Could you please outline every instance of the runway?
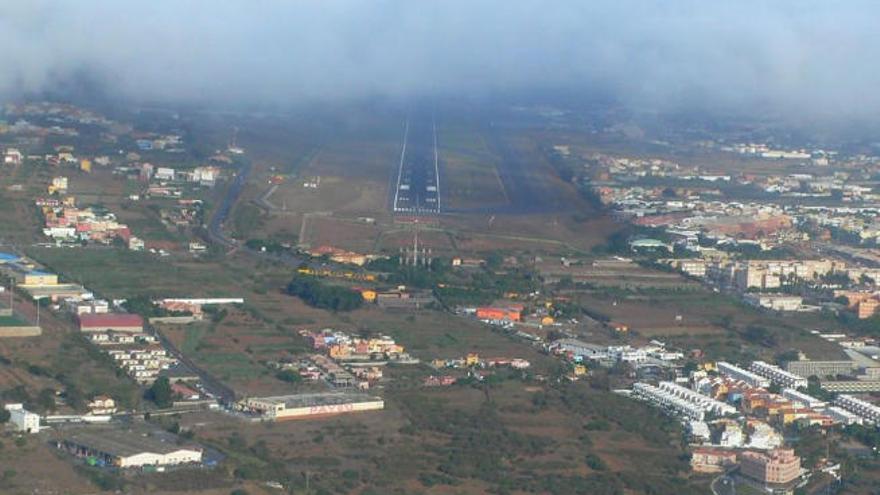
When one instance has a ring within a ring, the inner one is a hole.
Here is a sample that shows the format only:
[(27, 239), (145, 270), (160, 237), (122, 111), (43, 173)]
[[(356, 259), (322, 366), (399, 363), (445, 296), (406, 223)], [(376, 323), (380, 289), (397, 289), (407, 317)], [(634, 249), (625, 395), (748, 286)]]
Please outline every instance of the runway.
[(391, 204), (393, 213), (413, 215), (436, 215), (442, 211), (436, 122), (431, 114), (419, 113), (409, 117), (405, 123), (403, 142)]

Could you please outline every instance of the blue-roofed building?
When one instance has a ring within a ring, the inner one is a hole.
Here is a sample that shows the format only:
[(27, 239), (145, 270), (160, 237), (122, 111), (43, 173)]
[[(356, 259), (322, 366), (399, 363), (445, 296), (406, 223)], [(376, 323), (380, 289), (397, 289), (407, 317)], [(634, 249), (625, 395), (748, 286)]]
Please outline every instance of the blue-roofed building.
[(12, 253), (8, 253), (0, 252), (0, 264), (13, 263), (19, 261), (20, 257)]

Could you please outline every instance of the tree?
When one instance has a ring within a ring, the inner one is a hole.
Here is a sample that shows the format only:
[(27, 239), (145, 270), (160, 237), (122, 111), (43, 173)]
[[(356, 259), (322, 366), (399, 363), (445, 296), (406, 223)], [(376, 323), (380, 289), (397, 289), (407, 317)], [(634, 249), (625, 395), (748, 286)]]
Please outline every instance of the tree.
[(37, 406), (40, 411), (47, 412), (56, 410), (55, 401), (55, 390), (48, 388), (43, 388), (40, 392), (37, 398)]
[(307, 304), (314, 307), (336, 311), (349, 311), (362, 307), (363, 299), (360, 293), (344, 287), (328, 285), (322, 283), (313, 277), (307, 276), (296, 276), (287, 287), (287, 292), (302, 299)]
[(0, 424), (2, 424), (8, 422), (11, 416), (11, 415), (9, 411), (5, 409), (0, 409)]
[(292, 370), (282, 370), (275, 375), (280, 380), (291, 383), (297, 383), (301, 381), (301, 376), (296, 372)]
[(166, 377), (159, 377), (147, 391), (147, 398), (152, 401), (161, 408), (166, 408), (172, 406), (172, 392), (169, 379)]

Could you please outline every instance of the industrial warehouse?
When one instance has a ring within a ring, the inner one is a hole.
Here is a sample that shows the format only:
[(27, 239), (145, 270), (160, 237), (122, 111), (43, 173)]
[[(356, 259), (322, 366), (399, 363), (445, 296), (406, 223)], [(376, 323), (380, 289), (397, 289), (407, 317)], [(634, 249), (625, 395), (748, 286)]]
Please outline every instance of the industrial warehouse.
[(85, 458), (90, 465), (127, 468), (162, 467), (201, 463), (203, 451), (197, 446), (182, 446), (173, 441), (164, 441), (150, 434), (110, 429), (99, 429), (101, 430), (78, 431), (69, 435), (57, 442), (57, 447), (79, 458)]
[(266, 420), (278, 420), (297, 419), (384, 409), (384, 401), (379, 397), (361, 394), (345, 392), (341, 393), (322, 393), (250, 398), (240, 402), (239, 406), (243, 411), (258, 414)]

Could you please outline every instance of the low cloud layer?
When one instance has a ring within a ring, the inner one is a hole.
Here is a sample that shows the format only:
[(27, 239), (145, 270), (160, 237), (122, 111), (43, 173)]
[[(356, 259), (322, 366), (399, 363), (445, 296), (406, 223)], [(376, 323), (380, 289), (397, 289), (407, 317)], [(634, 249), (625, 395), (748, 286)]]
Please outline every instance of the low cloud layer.
[(0, 10), (0, 93), (6, 97), (60, 88), (78, 78), (96, 81), (110, 96), (153, 101), (282, 104), (345, 98), (400, 97), (455, 93), (478, 94), (557, 87), (610, 94), (625, 104), (663, 109), (714, 107), (785, 110), (804, 114), (870, 117), (880, 112), (880, 67), (874, 56), (880, 48), (880, 6), (873, 2), (745, 1), (727, 2), (688, 1), (564, 0), (454, 0), (438, 1), (382, 0), (78, 1), (4, 2)]

